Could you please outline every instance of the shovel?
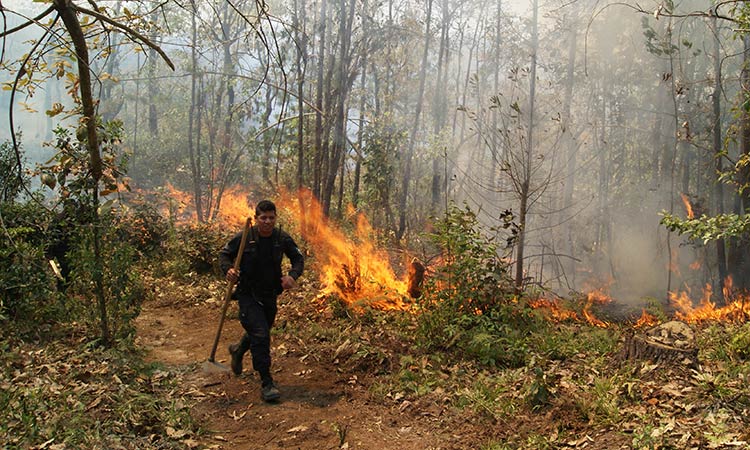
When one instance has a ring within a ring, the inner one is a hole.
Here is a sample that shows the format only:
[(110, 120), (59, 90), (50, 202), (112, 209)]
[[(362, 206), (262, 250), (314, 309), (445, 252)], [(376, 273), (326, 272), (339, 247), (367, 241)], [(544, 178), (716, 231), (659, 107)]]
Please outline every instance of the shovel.
[[(217, 332), (210, 355), (207, 361), (203, 363), (203, 370), (206, 372), (225, 372), (231, 369), (215, 361), (215, 356), (219, 342), (227, 309), (230, 302), (234, 283), (227, 281), (226, 290), (218, 327)], [(239, 248), (234, 264), (234, 269), (239, 270), (240, 264), (250, 229), (252, 225), (252, 219), (248, 217), (245, 223)]]

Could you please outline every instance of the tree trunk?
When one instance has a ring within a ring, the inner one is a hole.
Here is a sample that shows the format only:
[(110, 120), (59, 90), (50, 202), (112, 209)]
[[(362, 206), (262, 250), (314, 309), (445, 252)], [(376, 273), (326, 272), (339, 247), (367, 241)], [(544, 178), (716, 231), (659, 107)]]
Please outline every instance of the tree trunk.
[[(159, 135), (157, 109), (156, 105), (157, 101), (158, 88), (156, 78), (157, 51), (153, 48), (149, 48), (148, 75), (148, 87), (149, 109), (148, 117), (149, 129), (151, 136), (155, 137)], [(156, 8), (152, 14), (151, 20), (156, 24), (158, 20), (158, 11)], [(152, 41), (156, 42), (156, 30), (150, 37)]]
[[(359, 110), (359, 116), (357, 138), (357, 146), (355, 153), (355, 169), (352, 190), (352, 205), (357, 208), (359, 201), (359, 195), (361, 170), (363, 159), (362, 149), (363, 147), (363, 139), (365, 122), (364, 122), (367, 105), (367, 83), (367, 67), (368, 61), (367, 54), (368, 52), (366, 48), (362, 54), (360, 63), (361, 71), (361, 92)], [(367, 17), (363, 17), (362, 30), (363, 36), (368, 36), (368, 22)], [(367, 0), (364, 0), (363, 7), (363, 11), (366, 11), (368, 5)]]
[[(445, 125), (446, 120), (447, 104), (446, 100), (447, 94), (446, 90), (447, 74), (447, 65), (449, 42), (449, 29), (450, 21), (448, 0), (443, 0), (442, 11), (441, 36), (438, 54), (437, 75), (436, 87), (435, 89), (436, 95), (433, 113), (434, 127), (434, 136), (439, 137)], [(430, 211), (432, 216), (436, 216), (440, 203), (442, 192), (442, 171), (440, 165), (440, 158), (433, 154), (432, 163), (432, 172), (431, 195)]]
[[(713, 115), (713, 156), (715, 163), (715, 172), (711, 178), (718, 177), (724, 170), (723, 166), (722, 145), (721, 96), (722, 84), (721, 61), (720, 48), (721, 50), (721, 43), (719, 39), (719, 30), (716, 17), (711, 17), (711, 23), (714, 35), (714, 53), (713, 57), (714, 69), (714, 91), (712, 95)], [(719, 287), (718, 292), (724, 292), (724, 284), (728, 274), (727, 267), (725, 240), (722, 238), (717, 240), (716, 245), (716, 253), (718, 269), (718, 280), (713, 284)], [(712, 203), (716, 209), (713, 215), (720, 215), (724, 214), (724, 200), (723, 183), (717, 179), (712, 183), (713, 189), (713, 199)], [(725, 303), (727, 298), (723, 298)]]
[(297, 136), (297, 167), (296, 182), (298, 191), (303, 187), (304, 159), (305, 155), (304, 148), (304, 87), (306, 64), (307, 37), (305, 32), (306, 20), (306, 7), (305, 0), (300, 0), (300, 6), (295, 0), (294, 21), (293, 25), (295, 36), (295, 40), (298, 44), (296, 59), (297, 73), (297, 89), (298, 111)]
[(429, 50), (429, 44), (431, 36), (431, 21), (433, 0), (427, 0), (427, 9), (425, 31), (425, 42), (420, 70), (419, 81), (419, 88), (414, 121), (405, 158), (405, 162), (399, 201), (399, 223), (396, 235), (396, 239), (401, 239), (405, 233), (406, 225), (407, 203), (409, 188), (411, 181), (411, 170), (413, 155), (416, 144), (417, 135), (420, 124), (420, 118), (423, 105)]
[(352, 24), (354, 19), (355, 1), (350, 0), (348, 13), (347, 15), (346, 0), (341, 0), (340, 9), (340, 24), (339, 28), (340, 50), (339, 64), (337, 74), (337, 88), (338, 94), (336, 102), (334, 140), (323, 199), (324, 213), (329, 214), (336, 177), (347, 153), (347, 138), (346, 133), (347, 111), (346, 106), (353, 79), (348, 76), (351, 59), (350, 53)]
[(54, 5), (59, 13), (74, 46), (78, 69), (80, 98), (83, 112), (82, 123), (86, 130), (86, 143), (89, 155), (89, 163), (92, 181), (92, 201), (94, 261), (92, 277), (94, 281), (94, 289), (98, 307), (102, 341), (105, 346), (111, 345), (112, 341), (109, 328), (106, 297), (104, 292), (103, 269), (103, 261), (101, 251), (101, 239), (99, 223), (99, 184), (102, 174), (102, 163), (98, 140), (95, 105), (92, 92), (88, 49), (84, 34), (75, 11), (66, 0), (54, 0)]
[(319, 30), (318, 53), (317, 81), (315, 127), (314, 144), (315, 151), (313, 167), (313, 183), (312, 190), (314, 196), (320, 200), (322, 183), (322, 164), (324, 151), (323, 144), (323, 98), (325, 58), (325, 52), (327, 13), (327, 0), (322, 0), (318, 24)]
[(191, 0), (191, 6), (194, 12), (191, 16), (191, 32), (192, 36), (191, 51), (191, 92), (190, 107), (188, 113), (188, 129), (187, 131), (188, 149), (191, 167), (193, 190), (193, 197), (196, 210), (196, 217), (199, 222), (204, 222), (204, 217), (202, 201), (200, 155), (194, 144), (194, 134), (195, 112), (197, 104), (197, 73), (198, 69), (197, 64), (197, 29), (196, 18), (198, 14), (195, 0)]
[(524, 159), (523, 178), (520, 189), (519, 228), (516, 257), (515, 289), (519, 293), (523, 290), (524, 280), (524, 263), (525, 241), (527, 236), (528, 214), (528, 199), (530, 191), (532, 155), (533, 151), (534, 112), (535, 104), (536, 76), (538, 42), (537, 26), (538, 14), (538, 0), (533, 0), (533, 7), (532, 28), (531, 39), (531, 53), (529, 103), (527, 141), (526, 155)]
[[(571, 106), (573, 99), (573, 94), (577, 40), (577, 20), (571, 23), (568, 36), (568, 52), (565, 91), (564, 109), (562, 118), (563, 150), (566, 155), (564, 187), (562, 203), (562, 211), (572, 211), (573, 195), (576, 179), (578, 146), (573, 137), (573, 131), (571, 127)], [(566, 258), (562, 265), (563, 273), (569, 287), (575, 286), (575, 267), (573, 258)], [(567, 256), (572, 256), (574, 252), (575, 231), (573, 227), (568, 227), (564, 245)]]

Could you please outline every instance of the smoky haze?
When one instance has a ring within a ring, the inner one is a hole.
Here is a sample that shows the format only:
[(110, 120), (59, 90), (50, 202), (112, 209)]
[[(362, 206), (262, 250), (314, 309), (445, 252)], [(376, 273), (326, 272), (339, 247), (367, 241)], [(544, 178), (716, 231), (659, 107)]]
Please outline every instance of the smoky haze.
[[(523, 247), (521, 271), (526, 283), (538, 283), (559, 293), (605, 287), (620, 301), (635, 304), (650, 298), (665, 300), (668, 290), (695, 289), (718, 281), (716, 251), (668, 233), (659, 223), (663, 211), (686, 216), (679, 194), (684, 193), (709, 213), (734, 210), (737, 195), (729, 185), (717, 200), (716, 152), (724, 149), (728, 165), (740, 152), (732, 133), (739, 89), (742, 43), (734, 38), (733, 25), (687, 14), (705, 10), (705, 2), (685, 1), (675, 6), (674, 17), (658, 12), (658, 2), (643, 4), (594, 1), (462, 1), (446, 0), (369, 2), (292, 0), (270, 2), (267, 16), (252, 2), (199, 1), (196, 9), (170, 2), (107, 2), (104, 11), (162, 47), (177, 68), (172, 72), (155, 52), (114, 32), (98, 42), (93, 63), (100, 113), (123, 122), (122, 150), (130, 153), (129, 173), (137, 186), (150, 189), (169, 184), (200, 197), (207, 220), (223, 186), (246, 185), (254, 196), (277, 186), (309, 186), (330, 216), (343, 217), (349, 203), (366, 213), (376, 227), (395, 240), (414, 243), (422, 230), (451, 203), (471, 206), (490, 235), (502, 212), (509, 209), (524, 229), (524, 243), (503, 255), (516, 262)], [(66, 78), (47, 77), (38, 69), (39, 84), (33, 95), (19, 94), (12, 106), (8, 91), (2, 92), (2, 119), (7, 125), (11, 106), (30, 164), (49, 158), (53, 149), (41, 146), (64, 116), (46, 117), (43, 112), (56, 102), (72, 108)], [(33, 25), (5, 39), (3, 83), (12, 83), (19, 66), (15, 61), (31, 49), (28, 40), (41, 37), (42, 29)], [(45, 5), (5, 1), (5, 8), (28, 16)], [(714, 117), (719, 113), (721, 149), (714, 147)], [(50, 64), (67, 56), (50, 51), (44, 57)], [(8, 13), (8, 28), (24, 19)], [(712, 102), (719, 80), (718, 111)], [(8, 125), (0, 138), (9, 138)]]

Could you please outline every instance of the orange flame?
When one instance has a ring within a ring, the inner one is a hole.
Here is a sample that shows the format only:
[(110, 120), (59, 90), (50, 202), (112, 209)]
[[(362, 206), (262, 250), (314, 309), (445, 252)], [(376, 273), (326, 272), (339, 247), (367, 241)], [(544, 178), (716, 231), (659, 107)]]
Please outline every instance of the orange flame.
[(655, 326), (659, 323), (659, 319), (655, 316), (651, 314), (644, 309), (641, 315), (637, 321), (632, 325), (636, 328), (639, 328)]
[(728, 303), (722, 307), (717, 307), (715, 302), (711, 300), (713, 294), (711, 286), (708, 284), (704, 287), (701, 299), (698, 306), (693, 306), (693, 302), (690, 297), (688, 291), (683, 291), (676, 293), (670, 292), (669, 297), (671, 304), (677, 310), (674, 317), (689, 323), (720, 322), (729, 322), (746, 319), (750, 314), (750, 303), (745, 295), (733, 295), (733, 286), (731, 277), (727, 277), (724, 284), (723, 294)]
[(587, 293), (587, 302), (584, 307), (582, 313), (588, 323), (598, 327), (605, 328), (609, 326), (608, 323), (599, 319), (591, 312), (591, 308), (596, 304), (605, 304), (611, 302), (612, 300), (602, 289), (598, 289)]
[(605, 293), (603, 289), (597, 289), (587, 293), (584, 305), (580, 315), (573, 310), (565, 306), (561, 300), (557, 299), (540, 298), (531, 300), (528, 303), (530, 307), (540, 311), (551, 320), (558, 322), (562, 322), (567, 320), (578, 321), (584, 321), (590, 325), (605, 328), (610, 324), (597, 318), (592, 311), (593, 306), (608, 303), (612, 301), (611, 297)]
[(577, 313), (565, 307), (559, 299), (554, 299), (541, 298), (537, 299), (529, 300), (528, 304), (534, 309), (541, 311), (549, 319), (556, 322), (562, 322), (570, 320), (575, 321), (580, 321), (579, 317)]
[(354, 238), (348, 238), (343, 231), (330, 222), (326, 217), (320, 204), (308, 190), (301, 190), (295, 200), (285, 193), (279, 202), (285, 211), (293, 214), (300, 225), (300, 232), (307, 243), (311, 246), (316, 259), (321, 263), (320, 280), (323, 287), (321, 295), (334, 295), (349, 305), (357, 307), (366, 306), (387, 310), (392, 309), (404, 310), (410, 306), (405, 302), (407, 294), (408, 280), (396, 278), (389, 261), (388, 255), (376, 247), (372, 240), (373, 230), (366, 218), (361, 214), (356, 214), (350, 206), (349, 215), (355, 219)]
[(693, 219), (694, 217), (694, 213), (693, 208), (690, 202), (688, 196), (683, 193), (680, 194), (684, 205), (686, 209), (688, 219)]
[[(222, 195), (219, 210), (214, 213), (210, 221), (222, 223), (230, 227), (241, 227), (247, 218), (253, 214), (255, 208), (247, 200), (247, 189), (237, 185), (225, 189)], [(170, 183), (166, 183), (164, 190), (169, 200), (163, 213), (179, 224), (193, 223), (197, 221), (194, 197), (191, 193), (184, 192), (177, 189)], [(211, 196), (215, 199), (216, 195)]]

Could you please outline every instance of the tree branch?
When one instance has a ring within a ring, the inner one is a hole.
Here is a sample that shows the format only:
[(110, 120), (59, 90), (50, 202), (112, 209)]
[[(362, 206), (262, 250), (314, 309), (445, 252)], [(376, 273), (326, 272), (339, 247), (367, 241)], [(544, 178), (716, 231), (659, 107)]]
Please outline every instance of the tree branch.
[[(36, 23), (45, 17), (50, 13), (55, 10), (55, 6), (50, 6), (50, 7), (32, 19), (29, 19), (28, 21), (9, 30), (4, 31), (0, 34), (0, 38), (3, 38), (13, 33), (21, 30), (31, 25)], [(4, 12), (6, 10), (3, 10), (3, 16), (5, 15)]]
[(71, 5), (72, 8), (81, 13), (89, 15), (109, 24), (110, 25), (126, 33), (136, 37), (142, 42), (157, 52), (171, 69), (175, 71), (175, 67), (171, 60), (161, 48), (146, 37), (135, 30), (108, 17), (95, 11), (91, 10), (75, 5)]

